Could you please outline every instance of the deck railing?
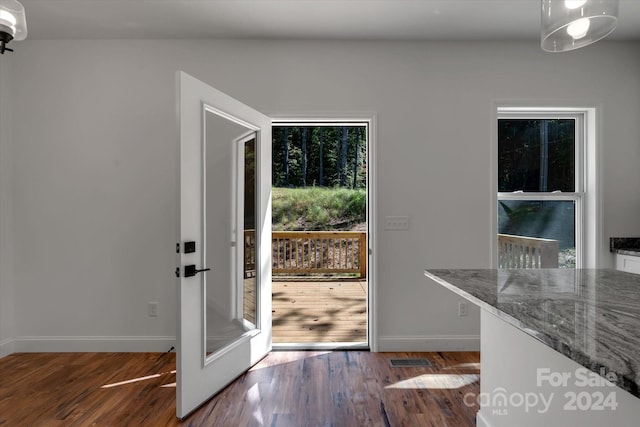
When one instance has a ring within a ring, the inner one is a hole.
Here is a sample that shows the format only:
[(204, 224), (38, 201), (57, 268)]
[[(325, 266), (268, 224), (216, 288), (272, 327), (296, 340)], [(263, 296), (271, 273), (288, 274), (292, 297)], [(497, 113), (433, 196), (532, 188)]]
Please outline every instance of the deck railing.
[(366, 232), (330, 231), (273, 231), (272, 236), (272, 273), (277, 274), (289, 274), (293, 275), (315, 273), (359, 273), (360, 278), (366, 278), (366, 261), (367, 257)]
[(498, 234), (498, 244), (499, 268), (558, 268), (559, 264), (559, 242), (556, 240), (504, 234)]
[(256, 248), (256, 242), (255, 229), (249, 230), (244, 230), (244, 272), (245, 278), (255, 276), (256, 260), (255, 258), (256, 254), (255, 246)]

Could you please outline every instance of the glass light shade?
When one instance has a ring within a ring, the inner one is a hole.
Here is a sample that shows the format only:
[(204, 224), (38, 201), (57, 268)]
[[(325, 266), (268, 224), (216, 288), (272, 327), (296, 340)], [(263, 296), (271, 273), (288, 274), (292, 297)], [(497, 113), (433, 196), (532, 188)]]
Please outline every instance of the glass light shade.
[(614, 30), (617, 23), (618, 7), (618, 0), (542, 0), (541, 37), (541, 48), (548, 52), (562, 52), (577, 49), (593, 43), (607, 36)]
[(16, 41), (24, 40), (27, 36), (27, 31), (25, 11), (23, 5), (16, 0), (0, 0), (0, 32), (4, 32), (9, 34), (13, 40), (18, 40)]

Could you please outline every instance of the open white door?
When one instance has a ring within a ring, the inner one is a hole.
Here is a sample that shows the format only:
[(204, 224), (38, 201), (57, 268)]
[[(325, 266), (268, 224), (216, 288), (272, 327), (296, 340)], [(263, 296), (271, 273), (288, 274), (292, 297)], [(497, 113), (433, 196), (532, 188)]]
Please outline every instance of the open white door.
[(177, 378), (176, 415), (182, 419), (265, 356), (271, 349), (271, 120), (266, 116), (183, 72), (178, 72), (176, 85), (179, 117), (180, 147), (180, 241), (178, 245), (179, 258), (179, 306), (177, 348)]

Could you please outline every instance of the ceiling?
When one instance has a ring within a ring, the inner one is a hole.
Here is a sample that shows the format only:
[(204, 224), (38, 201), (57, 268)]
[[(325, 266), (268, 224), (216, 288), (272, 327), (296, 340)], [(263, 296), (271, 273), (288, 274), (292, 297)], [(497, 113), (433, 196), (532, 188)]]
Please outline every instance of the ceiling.
[[(406, 40), (534, 40), (539, 38), (540, 0), (101, 0), (20, 0), (26, 11), (29, 39), (167, 38), (228, 38)], [(620, 0), (618, 28), (608, 38), (619, 40), (640, 40), (640, 0)]]

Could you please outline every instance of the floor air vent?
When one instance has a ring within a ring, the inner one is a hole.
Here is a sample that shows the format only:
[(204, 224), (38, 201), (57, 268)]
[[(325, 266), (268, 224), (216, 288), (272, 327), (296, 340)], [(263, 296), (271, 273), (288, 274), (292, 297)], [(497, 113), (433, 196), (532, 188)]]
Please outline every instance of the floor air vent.
[(427, 359), (421, 358), (415, 359), (389, 359), (390, 365), (393, 367), (428, 367), (432, 365)]

